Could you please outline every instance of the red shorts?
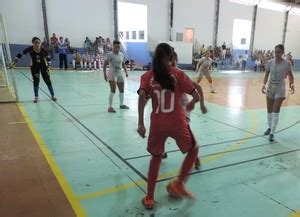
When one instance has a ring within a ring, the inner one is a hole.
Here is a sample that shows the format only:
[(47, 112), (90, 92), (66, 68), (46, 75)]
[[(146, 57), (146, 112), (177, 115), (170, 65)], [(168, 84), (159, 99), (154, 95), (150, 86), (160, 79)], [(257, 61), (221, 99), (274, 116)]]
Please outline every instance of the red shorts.
[(176, 141), (177, 145), (182, 153), (185, 153), (192, 149), (196, 144), (196, 141), (194, 136), (191, 130), (189, 125), (187, 125), (187, 126), (181, 129), (173, 129), (169, 131), (154, 131), (150, 129), (150, 133), (149, 134), (147, 150), (153, 155), (160, 155), (164, 153), (165, 151), (165, 142), (169, 136), (170, 137), (172, 138)]

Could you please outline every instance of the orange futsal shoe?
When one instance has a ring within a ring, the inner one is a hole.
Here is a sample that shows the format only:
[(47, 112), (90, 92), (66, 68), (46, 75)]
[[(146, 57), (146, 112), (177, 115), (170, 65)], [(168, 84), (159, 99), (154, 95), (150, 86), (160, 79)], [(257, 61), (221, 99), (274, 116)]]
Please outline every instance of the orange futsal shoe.
[(184, 183), (176, 181), (170, 181), (168, 185), (167, 186), (167, 190), (170, 195), (175, 198), (187, 197), (190, 198), (195, 199), (194, 194), (191, 192), (185, 187)]

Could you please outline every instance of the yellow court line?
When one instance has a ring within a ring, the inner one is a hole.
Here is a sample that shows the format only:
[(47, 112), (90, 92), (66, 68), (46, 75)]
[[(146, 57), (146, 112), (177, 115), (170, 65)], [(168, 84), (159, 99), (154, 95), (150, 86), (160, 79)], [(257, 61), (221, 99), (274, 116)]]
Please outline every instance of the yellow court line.
[[(125, 190), (131, 188), (137, 187), (137, 185), (143, 185), (147, 183), (143, 180), (141, 180), (134, 183), (126, 184), (109, 188), (96, 192), (90, 193), (83, 195), (77, 197), (78, 200), (85, 200), (92, 199), (96, 197), (100, 197)], [(241, 145), (245, 143), (247, 138), (251, 137), (252, 135), (251, 133), (247, 133), (244, 138), (239, 141), (238, 142), (231, 145), (226, 148), (223, 153), (205, 157), (201, 159), (201, 163), (202, 165), (221, 158), (222, 157), (232, 151), (235, 150), (239, 149)], [(159, 175), (158, 179), (162, 179), (174, 176), (176, 176), (180, 170), (176, 169), (177, 170), (170, 171), (163, 174)], [(257, 126), (256, 118), (256, 114), (252, 111), (251, 112), (251, 131), (255, 133)]]
[(26, 121), (32, 133), (40, 148), (50, 167), (59, 183), (68, 199), (77, 217), (85, 217), (87, 216), (83, 208), (82, 206), (81, 208), (80, 202), (76, 197), (71, 187), (67, 181), (59, 167), (56, 162), (53, 158), (45, 143), (40, 135), (33, 125), (32, 121), (31, 120), (25, 110), (25, 109), (21, 103), (17, 103), (18, 107)]
[(145, 185), (147, 181), (141, 180), (135, 183), (131, 183), (118, 186), (117, 186), (110, 188), (97, 192), (90, 193), (85, 195), (78, 196), (77, 199), (80, 200), (84, 200), (91, 199), (96, 197), (100, 197), (106, 195), (117, 192), (131, 188), (136, 187), (138, 185)]
[(288, 216), (289, 217), (300, 217), (300, 212), (295, 212), (297, 213), (293, 213)]

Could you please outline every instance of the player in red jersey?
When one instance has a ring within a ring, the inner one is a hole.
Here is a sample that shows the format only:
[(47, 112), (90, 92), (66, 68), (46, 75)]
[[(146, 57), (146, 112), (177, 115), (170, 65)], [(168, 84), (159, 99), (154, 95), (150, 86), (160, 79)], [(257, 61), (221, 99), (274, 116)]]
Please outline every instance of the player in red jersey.
[(188, 104), (186, 108), (190, 112), (194, 107), (195, 103), (199, 101), (199, 94), (192, 84), (189, 78), (181, 71), (171, 66), (173, 51), (171, 47), (165, 43), (160, 43), (155, 50), (153, 61), (153, 70), (149, 71), (142, 75), (140, 87), (138, 91), (139, 96), (138, 105), (138, 111), (139, 115), (137, 131), (141, 137), (145, 137), (146, 129), (144, 125), (144, 108), (147, 100), (147, 96), (150, 96), (152, 103), (152, 108), (150, 130), (147, 149), (152, 155), (149, 166), (148, 177), (147, 195), (142, 200), (143, 205), (148, 209), (154, 208), (154, 193), (160, 165), (164, 151), (165, 142), (168, 137), (173, 137), (182, 153), (187, 153), (185, 158), (178, 179), (169, 182), (167, 190), (171, 196), (178, 197), (188, 197), (193, 198), (193, 194), (186, 189), (185, 184), (188, 174), (192, 167), (198, 155), (198, 148), (190, 128), (183, 108), (181, 104), (181, 100), (182, 94), (186, 93), (192, 95), (193, 99)]

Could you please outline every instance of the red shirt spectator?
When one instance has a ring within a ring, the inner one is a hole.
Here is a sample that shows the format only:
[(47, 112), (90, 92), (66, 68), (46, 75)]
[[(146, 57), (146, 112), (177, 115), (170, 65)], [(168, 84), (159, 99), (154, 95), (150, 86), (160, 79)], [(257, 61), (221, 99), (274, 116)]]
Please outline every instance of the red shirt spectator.
[(51, 45), (55, 47), (56, 45), (57, 47), (58, 42), (58, 38), (57, 38), (55, 33), (53, 33), (53, 35), (50, 39)]

